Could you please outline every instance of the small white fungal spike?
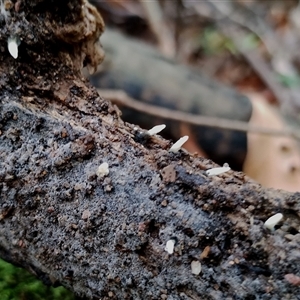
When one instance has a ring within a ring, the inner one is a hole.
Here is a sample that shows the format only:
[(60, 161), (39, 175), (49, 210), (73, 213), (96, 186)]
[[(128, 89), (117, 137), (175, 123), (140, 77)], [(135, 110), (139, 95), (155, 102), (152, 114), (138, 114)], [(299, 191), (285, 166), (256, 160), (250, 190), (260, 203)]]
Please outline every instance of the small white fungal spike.
[(231, 169), (227, 163), (224, 163), (223, 167), (218, 167), (207, 170), (206, 169), (206, 174), (209, 176), (219, 175), (228, 171)]
[(283, 216), (283, 214), (282, 213), (278, 213), (274, 215), (268, 219), (267, 220), (264, 224), (265, 227), (272, 231), (273, 231), (275, 226), (282, 220)]
[(194, 260), (193, 262), (192, 260), (191, 267), (192, 274), (197, 275), (199, 275), (202, 269), (201, 263), (197, 260)]
[(165, 252), (166, 250), (169, 254), (173, 254), (174, 251), (175, 241), (174, 239), (169, 239), (171, 240), (168, 240), (165, 247)]
[(165, 130), (166, 125), (164, 124), (160, 125), (155, 126), (149, 130), (147, 131), (148, 135), (152, 136), (153, 135), (157, 134), (163, 130), (164, 128)]
[(8, 40), (8, 48), (9, 52), (14, 59), (16, 59), (18, 56), (18, 45), (17, 38), (15, 37), (10, 37)]
[(184, 136), (182, 137), (171, 147), (169, 151), (172, 152), (176, 153), (177, 152), (180, 150), (183, 145), (189, 138), (189, 136)]
[(105, 162), (101, 164), (98, 168), (96, 172), (97, 176), (100, 178), (101, 178), (109, 174), (109, 167), (107, 162)]

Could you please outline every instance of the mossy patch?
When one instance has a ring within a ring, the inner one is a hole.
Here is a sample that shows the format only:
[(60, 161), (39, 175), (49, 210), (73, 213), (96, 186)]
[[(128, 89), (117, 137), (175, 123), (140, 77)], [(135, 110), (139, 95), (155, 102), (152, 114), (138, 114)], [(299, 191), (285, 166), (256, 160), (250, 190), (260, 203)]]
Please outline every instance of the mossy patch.
[(55, 288), (46, 286), (40, 281), (35, 278), (32, 274), (21, 268), (16, 267), (11, 264), (4, 261), (0, 259), (0, 290), (1, 300), (48, 300), (74, 300), (75, 296), (70, 292), (63, 287), (59, 287)]

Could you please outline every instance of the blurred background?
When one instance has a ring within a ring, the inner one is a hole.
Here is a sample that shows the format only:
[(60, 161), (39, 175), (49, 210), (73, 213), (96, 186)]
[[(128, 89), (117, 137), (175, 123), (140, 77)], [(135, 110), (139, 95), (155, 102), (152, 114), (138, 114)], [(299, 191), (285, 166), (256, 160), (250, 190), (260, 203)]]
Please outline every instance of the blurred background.
[[(189, 135), (190, 139), (184, 147), (189, 151), (211, 159), (221, 165), (227, 162), (234, 170), (242, 171), (265, 186), (293, 191), (300, 191), (299, 119), (300, 105), (300, 8), (298, 0), (228, 0), (224, 1), (206, 0), (197, 1), (185, 0), (162, 0), (158, 1), (134, 0), (90, 0), (98, 9), (106, 22), (106, 32), (100, 39), (106, 53), (106, 58), (91, 79), (92, 84), (98, 88), (101, 95), (117, 104), (122, 110), (124, 120), (131, 123), (138, 124), (145, 129), (149, 129), (155, 125), (164, 123), (168, 128), (161, 133), (166, 138), (175, 140), (184, 135)], [(55, 288), (46, 287), (27, 272), (0, 260), (0, 299), (76, 299), (73, 295), (61, 287)]]

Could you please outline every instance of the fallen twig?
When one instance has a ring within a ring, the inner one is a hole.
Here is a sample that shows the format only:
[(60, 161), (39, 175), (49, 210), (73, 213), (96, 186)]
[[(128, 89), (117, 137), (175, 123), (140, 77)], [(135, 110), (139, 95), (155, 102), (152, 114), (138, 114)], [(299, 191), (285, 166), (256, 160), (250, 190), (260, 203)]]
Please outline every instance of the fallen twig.
[(105, 98), (110, 100), (114, 103), (118, 105), (127, 107), (143, 113), (148, 114), (166, 119), (182, 122), (195, 125), (205, 126), (223, 129), (230, 130), (245, 132), (250, 132), (260, 134), (270, 135), (277, 136), (285, 136), (294, 138), (300, 141), (300, 135), (292, 130), (277, 130), (270, 128), (263, 128), (258, 126), (254, 126), (250, 125), (246, 122), (229, 120), (228, 119), (198, 115), (172, 110), (144, 103), (130, 97), (124, 92), (120, 90), (110, 90), (98, 89), (99, 94)]

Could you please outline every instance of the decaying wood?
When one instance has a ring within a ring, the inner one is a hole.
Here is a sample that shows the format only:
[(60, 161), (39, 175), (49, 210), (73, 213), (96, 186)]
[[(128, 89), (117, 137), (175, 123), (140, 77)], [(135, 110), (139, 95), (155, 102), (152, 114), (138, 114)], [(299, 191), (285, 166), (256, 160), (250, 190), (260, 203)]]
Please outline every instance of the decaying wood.
[[(101, 31), (101, 17), (84, 1), (51, 1), (51, 6), (40, 0), (23, 0), (18, 10), (12, 5), (9, 18), (0, 20), (0, 105), (1, 129), (0, 142), (0, 255), (7, 260), (27, 268), (48, 284), (62, 284), (79, 295), (97, 299), (241, 299), (296, 299), (300, 289), (295, 283), (300, 273), (299, 255), (300, 237), (300, 194), (263, 189), (240, 173), (230, 171), (214, 177), (207, 177), (205, 170), (216, 165), (210, 161), (182, 151), (169, 153), (170, 143), (157, 136), (149, 137), (120, 119), (118, 109), (102, 98), (82, 79), (79, 71), (83, 62), (94, 66), (101, 56), (94, 60), (94, 45)], [(19, 58), (12, 58), (7, 50), (7, 38), (12, 34), (20, 34)], [(264, 221), (277, 211), (285, 214), (282, 223), (271, 232), (264, 228)], [(97, 170), (103, 161), (109, 164), (109, 174), (103, 176)], [(171, 239), (176, 241), (173, 255), (165, 251), (166, 242)], [(200, 261), (202, 271), (198, 275)]]

